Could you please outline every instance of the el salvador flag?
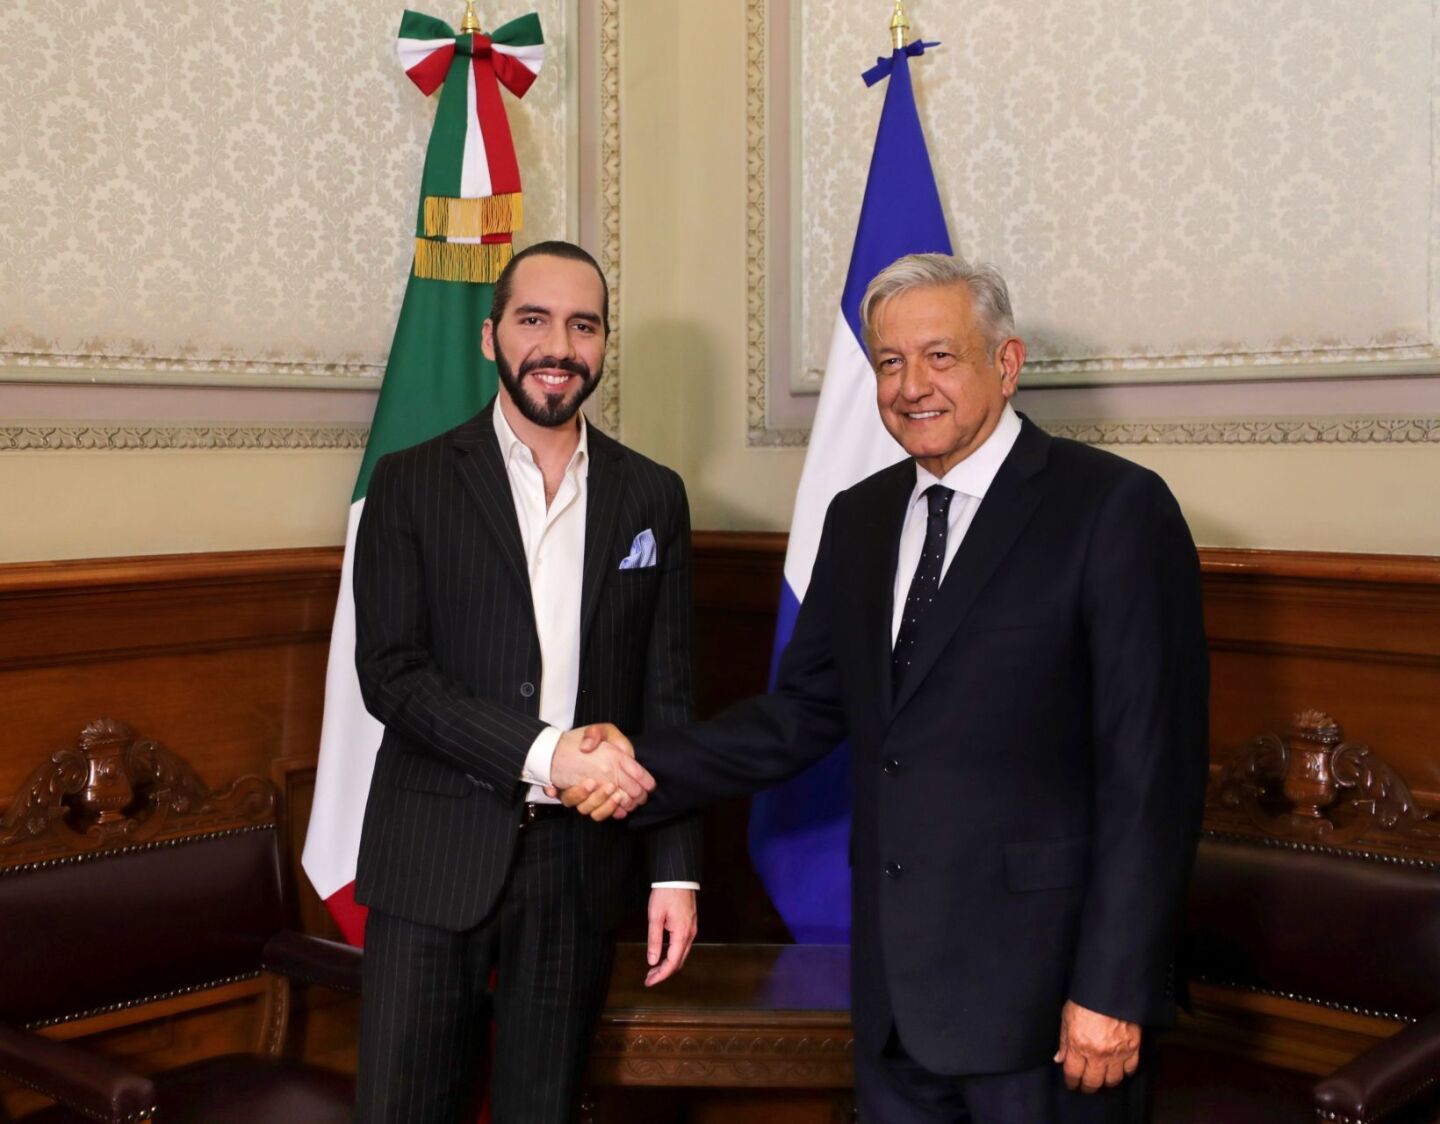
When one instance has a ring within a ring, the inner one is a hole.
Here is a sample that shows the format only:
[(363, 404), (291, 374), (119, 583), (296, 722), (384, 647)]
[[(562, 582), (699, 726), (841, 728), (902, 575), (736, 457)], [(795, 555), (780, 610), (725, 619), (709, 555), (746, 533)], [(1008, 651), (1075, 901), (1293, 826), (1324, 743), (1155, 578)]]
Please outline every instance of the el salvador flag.
[[(882, 425), (876, 408), (873, 372), (865, 352), (859, 313), (861, 297), (874, 275), (901, 256), (919, 252), (952, 252), (949, 236), (913, 94), (908, 60), (939, 44), (915, 42), (878, 61), (864, 76), (867, 86), (889, 76), (853, 250), (797, 496), (785, 564), (771, 672), (771, 684), (809, 583), (827, 507), (836, 494), (906, 456)], [(850, 879), (848, 857), (852, 779), (848, 744), (781, 787), (763, 793), (753, 802), (749, 833), (751, 855), (774, 903), (797, 941), (807, 943), (848, 943), (850, 926)]]

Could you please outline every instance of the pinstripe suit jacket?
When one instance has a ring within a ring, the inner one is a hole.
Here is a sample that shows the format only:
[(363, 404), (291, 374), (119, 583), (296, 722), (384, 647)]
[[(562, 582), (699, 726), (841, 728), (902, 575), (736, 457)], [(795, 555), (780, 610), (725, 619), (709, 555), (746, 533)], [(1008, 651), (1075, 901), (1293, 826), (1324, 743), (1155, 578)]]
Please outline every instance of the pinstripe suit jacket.
[[(492, 421), (493, 403), (473, 419), (429, 442), (383, 457), (374, 469), (358, 533), (354, 567), (357, 669), (366, 706), (385, 726), (365, 813), (356, 884), (358, 901), (393, 916), (456, 931), (473, 927), (491, 911), (502, 888), (515, 846), (527, 788), (519, 779), (529, 746), (544, 727), (538, 716), (541, 656), (519, 526)], [(581, 614), (581, 655), (575, 724), (611, 720), (630, 735), (686, 722), (692, 710), (690, 524), (684, 488), (679, 476), (590, 428)], [(700, 828), (693, 816), (637, 835), (620, 824), (589, 824), (578, 836), (576, 859), (592, 924), (606, 929), (618, 922), (643, 874), (651, 881), (694, 880), (700, 877)], [(649, 528), (658, 546), (656, 567), (619, 570), (636, 534)]]

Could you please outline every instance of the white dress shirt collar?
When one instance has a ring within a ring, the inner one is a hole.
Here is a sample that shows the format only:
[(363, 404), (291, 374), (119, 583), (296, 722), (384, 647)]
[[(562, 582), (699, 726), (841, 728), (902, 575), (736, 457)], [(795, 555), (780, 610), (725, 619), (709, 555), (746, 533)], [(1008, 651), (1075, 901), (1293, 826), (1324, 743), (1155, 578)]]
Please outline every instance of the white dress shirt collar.
[(1022, 429), (1022, 422), (1008, 401), (995, 428), (978, 449), (950, 469), (943, 478), (939, 478), (916, 462), (917, 482), (911, 498), (912, 505), (932, 484), (939, 483), (955, 492), (973, 497), (978, 500), (983, 499), (1003, 463), (1012, 449)]
[[(497, 393), (493, 411), (493, 424), (503, 462), (508, 466), (513, 456), (520, 454), (534, 464), (533, 453), (514, 432), (506, 417)], [(579, 440), (575, 451), (566, 467), (567, 474), (588, 461), (588, 424), (582, 411), (577, 414), (579, 429)], [(498, 394), (506, 393), (503, 389)]]

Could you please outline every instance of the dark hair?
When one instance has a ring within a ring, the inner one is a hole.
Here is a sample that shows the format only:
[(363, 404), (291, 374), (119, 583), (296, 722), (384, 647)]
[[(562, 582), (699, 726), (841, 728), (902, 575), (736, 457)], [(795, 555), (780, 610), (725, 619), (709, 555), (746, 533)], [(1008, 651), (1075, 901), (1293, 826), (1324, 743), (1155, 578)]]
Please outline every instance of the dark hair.
[(511, 298), (514, 272), (520, 263), (530, 257), (542, 255), (586, 263), (594, 269), (601, 282), (602, 290), (601, 318), (607, 335), (609, 334), (609, 297), (606, 279), (598, 263), (587, 251), (575, 244), (558, 240), (550, 240), (534, 244), (516, 253), (506, 265), (494, 285), (489, 319), (498, 324)]

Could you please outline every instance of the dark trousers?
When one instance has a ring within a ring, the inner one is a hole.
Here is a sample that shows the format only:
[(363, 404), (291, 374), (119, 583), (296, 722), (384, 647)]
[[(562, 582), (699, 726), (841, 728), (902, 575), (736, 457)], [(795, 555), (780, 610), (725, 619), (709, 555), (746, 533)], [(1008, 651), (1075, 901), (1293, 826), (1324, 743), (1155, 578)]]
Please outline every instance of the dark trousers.
[(962, 1076), (933, 1074), (909, 1056), (893, 1028), (889, 1042), (879, 1058), (856, 1050), (856, 1094), (861, 1124), (1143, 1124), (1147, 1121), (1152, 1068), (1144, 1053), (1137, 1073), (1115, 1087), (1088, 1094), (1066, 1090), (1061, 1067), (1049, 1062), (1035, 1069), (1009, 1073)]
[(512, 870), (496, 910), (476, 928), (462, 932), (444, 931), (371, 911), (366, 930), (356, 1120), (362, 1124), (468, 1124), (478, 1106), (476, 1077), (486, 1050), (489, 1026), (488, 979), (495, 969), (494, 1015), (497, 1033), (489, 1088), (494, 1124), (565, 1124), (575, 1118), (581, 1079), (594, 1026), (604, 1002), (613, 951), (613, 933), (594, 931), (586, 920), (573, 860), (573, 834), (582, 823), (574, 815), (540, 820), (522, 829)]

